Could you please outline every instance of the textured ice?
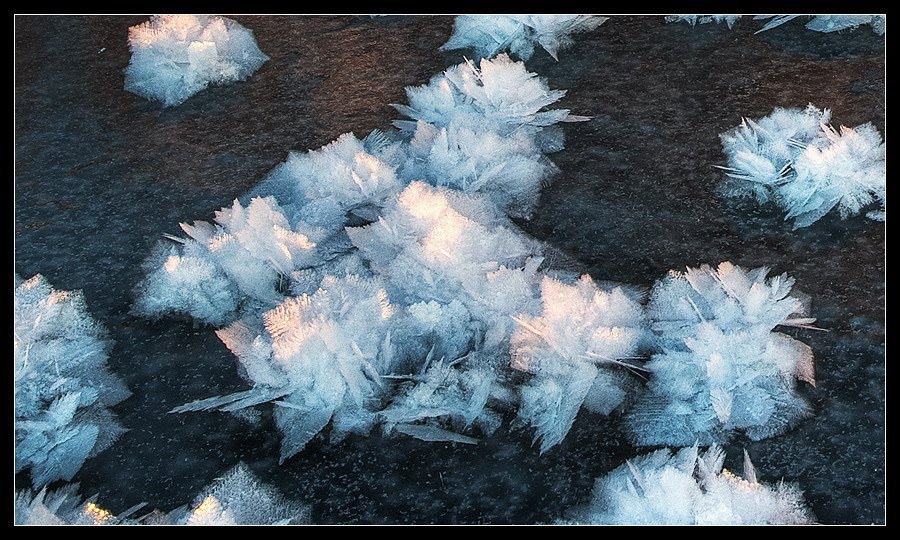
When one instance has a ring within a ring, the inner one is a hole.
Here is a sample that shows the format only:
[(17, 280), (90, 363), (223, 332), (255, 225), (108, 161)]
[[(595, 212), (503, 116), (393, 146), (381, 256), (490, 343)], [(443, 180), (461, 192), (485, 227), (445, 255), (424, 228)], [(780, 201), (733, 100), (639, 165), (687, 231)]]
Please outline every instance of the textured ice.
[(41, 275), (37, 275), (24, 282), (16, 275), (14, 282), (14, 326), (15, 472), (29, 469), (34, 487), (41, 487), (54, 480), (70, 480), (88, 457), (93, 457), (110, 446), (125, 430), (108, 407), (117, 404), (131, 394), (120, 378), (110, 372), (107, 365), (109, 344), (104, 338), (104, 330), (88, 313), (81, 292), (55, 291)]
[(876, 202), (882, 203), (882, 210), (868, 213), (870, 219), (884, 220), (886, 170), (886, 149), (878, 130), (870, 122), (851, 129), (841, 125), (840, 132), (828, 125), (831, 113), (827, 108), (822, 112), (811, 104), (805, 109), (777, 109), (757, 122), (744, 118), (740, 126), (720, 135), (728, 160), (728, 167), (723, 167), (728, 179), (722, 186), (728, 196), (751, 196), (762, 202), (773, 199), (787, 211), (786, 219), (795, 218), (794, 229), (809, 226), (836, 207), (843, 219), (859, 213), (866, 206)]
[[(880, 15), (819, 15), (814, 17), (805, 25), (807, 29), (825, 33), (855, 28), (861, 25), (870, 25), (873, 31), (879, 35), (884, 35), (886, 23), (885, 17)], [(754, 19), (770, 19), (757, 33), (772, 29), (798, 17), (798, 15), (787, 15), (779, 16), (766, 15), (762, 16), (755, 16)]]
[(781, 480), (775, 485), (759, 482), (753, 466), (745, 451), (743, 479), (723, 467), (725, 453), (715, 444), (700, 454), (696, 445), (683, 448), (673, 454), (667, 447), (630, 460), (596, 481), (592, 499), (587, 508), (577, 512), (574, 523), (622, 525), (763, 525), (814, 524), (814, 517), (806, 505), (799, 487)]
[(146, 22), (129, 28), (128, 40), (132, 53), (131, 61), (125, 70), (125, 89), (149, 99), (161, 101), (166, 106), (178, 105), (209, 85), (244, 80), (259, 68), (268, 58), (258, 47), (251, 31), (232, 20), (222, 17), (202, 15), (157, 15)]
[(468, 48), (474, 49), (478, 57), (489, 58), (506, 49), (523, 60), (527, 60), (532, 56), (536, 44), (541, 46), (556, 60), (558, 51), (573, 45), (571, 34), (593, 30), (610, 18), (588, 15), (468, 15), (455, 17), (453, 33), (450, 38), (440, 49), (445, 50)]
[(125, 512), (119, 517), (113, 515), (93, 502), (93, 498), (85, 501), (78, 495), (79, 484), (68, 484), (49, 492), (46, 487), (37, 492), (27, 489), (16, 492), (14, 504), (14, 524), (19, 525), (91, 525), (136, 524), (128, 516), (144, 505), (139, 505)]
[(748, 271), (726, 262), (714, 270), (708, 266), (670, 274), (653, 288), (647, 314), (660, 351), (644, 366), (651, 374), (647, 392), (628, 414), (628, 422), (633, 438), (640, 445), (687, 445), (697, 441), (706, 444), (725, 441), (738, 429), (754, 440), (780, 434), (811, 413), (805, 400), (795, 392), (795, 379), (814, 384), (813, 353), (807, 345), (773, 329), (778, 325), (808, 327), (815, 321), (805, 316), (806, 305), (789, 294), (794, 280), (785, 274), (766, 279), (767, 268), (759, 268)]
[(644, 319), (640, 304), (618, 288), (601, 290), (587, 274), (574, 284), (568, 285), (545, 275), (541, 283), (542, 311), (539, 316), (520, 315), (514, 319), (518, 326), (511, 339), (512, 367), (535, 375), (522, 389), (519, 417), (536, 429), (535, 440), (541, 439), (541, 453), (558, 444), (565, 437), (582, 405), (597, 413), (608, 414), (624, 401), (630, 381), (626, 369), (634, 369), (631, 363), (643, 341)]
[(665, 21), (668, 23), (675, 22), (685, 22), (693, 26), (697, 24), (705, 24), (713, 22), (719, 24), (725, 22), (730, 30), (734, 23), (742, 16), (738, 15), (670, 15), (665, 17)]

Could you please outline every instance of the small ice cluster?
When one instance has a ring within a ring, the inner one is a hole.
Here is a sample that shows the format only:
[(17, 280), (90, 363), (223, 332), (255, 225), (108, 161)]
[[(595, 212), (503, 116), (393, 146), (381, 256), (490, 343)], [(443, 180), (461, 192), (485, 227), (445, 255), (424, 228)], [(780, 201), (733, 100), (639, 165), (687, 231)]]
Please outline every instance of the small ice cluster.
[(724, 169), (728, 178), (723, 186), (727, 196), (754, 196), (761, 204), (772, 199), (787, 211), (785, 219), (795, 218), (794, 229), (809, 226), (836, 207), (842, 219), (858, 214), (871, 203), (880, 203), (881, 209), (868, 212), (866, 217), (883, 222), (886, 199), (886, 147), (878, 131), (870, 122), (850, 129), (842, 125), (838, 131), (829, 125), (831, 114), (828, 109), (819, 110), (811, 104), (805, 109), (791, 109), (777, 108), (769, 115), (757, 121), (744, 117), (740, 126), (719, 135), (729, 162)]
[(129, 28), (128, 40), (132, 53), (131, 61), (125, 70), (125, 89), (148, 99), (161, 101), (166, 106), (178, 105), (210, 85), (244, 80), (257, 70), (268, 58), (258, 47), (251, 31), (229, 18), (203, 15), (156, 15), (146, 22)]
[(510, 216), (529, 219), (537, 204), (540, 190), (558, 170), (544, 154), (561, 150), (563, 146), (562, 133), (556, 123), (587, 121), (588, 117), (572, 115), (568, 109), (544, 110), (565, 95), (565, 90), (550, 90), (546, 81), (529, 72), (522, 62), (514, 62), (504, 53), (493, 59), (483, 59), (478, 67), (468, 61), (452, 67), (432, 78), (427, 85), (406, 88), (409, 105), (394, 105), (397, 110), (412, 120), (397, 120), (393, 123), (409, 141), (403, 153), (393, 152), (401, 177), (408, 181), (420, 180), (470, 193), (483, 193)]
[(41, 275), (37, 274), (29, 280), (14, 279), (14, 385), (15, 407), (15, 471), (29, 470), (34, 486), (41, 487), (55, 480), (70, 480), (88, 457), (92, 457), (109, 447), (126, 430), (108, 408), (131, 395), (124, 383), (108, 369), (107, 362), (109, 345), (100, 326), (88, 313), (81, 292), (55, 291)]
[(573, 45), (571, 34), (593, 30), (610, 18), (591, 15), (468, 15), (455, 17), (453, 33), (449, 39), (440, 49), (445, 50), (472, 48), (480, 58), (491, 58), (506, 49), (524, 61), (532, 57), (536, 45), (540, 45), (556, 60), (558, 51)]
[[(804, 27), (814, 31), (827, 33), (849, 29), (853, 29), (861, 25), (870, 25), (872, 30), (879, 35), (885, 35), (886, 21), (884, 16), (880, 15), (819, 15), (813, 17)], [(755, 21), (769, 19), (757, 33), (772, 29), (800, 16), (797, 15), (786, 15), (780, 16), (763, 15), (754, 17)]]
[(548, 276), (543, 277), (540, 288), (541, 292), (542, 310), (538, 316), (522, 315), (514, 319), (519, 325), (511, 339), (512, 364), (514, 368), (534, 374), (533, 378), (521, 388), (522, 401), (519, 417), (536, 429), (535, 439), (541, 438), (541, 453), (561, 442), (570, 429), (582, 405), (593, 412), (608, 415), (623, 402), (632, 379), (625, 371), (636, 369), (631, 363), (644, 339), (643, 313), (640, 304), (618, 287), (608, 290), (600, 289), (587, 274), (578, 281), (570, 285)]
[(815, 320), (806, 316), (808, 305), (789, 294), (795, 281), (786, 274), (766, 278), (768, 271), (765, 267), (749, 270), (724, 262), (715, 269), (706, 265), (681, 272), (673, 271), (654, 286), (647, 309), (647, 316), (659, 350), (645, 366), (651, 375), (647, 392), (628, 414), (629, 426), (636, 444), (685, 446), (698, 441), (702, 444), (724, 442), (736, 431), (741, 430), (754, 440), (779, 434), (810, 414), (808, 404), (795, 392), (795, 380), (814, 384), (813, 354), (809, 346), (773, 329), (778, 325), (809, 328)]
[(591, 502), (575, 513), (574, 523), (613, 525), (794, 525), (814, 523), (814, 517), (806, 505), (799, 487), (781, 480), (775, 486), (760, 482), (754, 467), (745, 450), (742, 478), (723, 468), (725, 453), (715, 444), (702, 453), (695, 444), (673, 453), (667, 447), (628, 461), (596, 481)]
[(260, 482), (245, 464), (240, 463), (201, 491), (193, 505), (180, 507), (168, 513), (157, 510), (138, 516), (137, 512), (145, 507), (145, 503), (138, 504), (116, 515), (96, 504), (93, 497), (83, 502), (78, 494), (79, 484), (69, 484), (52, 491), (43, 489), (37, 493), (27, 489), (15, 493), (14, 510), (14, 524), (19, 525), (274, 525), (303, 524), (308, 522), (308, 507), (287, 499), (271, 487)]
[(665, 20), (667, 23), (676, 22), (685, 22), (694, 27), (697, 23), (702, 24), (715, 23), (720, 24), (725, 21), (729, 29), (732, 28), (733, 24), (742, 16), (739, 15), (671, 15), (665, 16)]

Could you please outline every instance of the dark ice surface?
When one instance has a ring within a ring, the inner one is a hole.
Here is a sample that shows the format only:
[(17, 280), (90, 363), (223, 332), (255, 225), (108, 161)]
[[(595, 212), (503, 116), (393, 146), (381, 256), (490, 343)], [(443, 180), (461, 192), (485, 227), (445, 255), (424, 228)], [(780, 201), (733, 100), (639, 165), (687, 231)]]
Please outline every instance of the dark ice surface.
[[(424, 442), (404, 437), (352, 436), (336, 444), (319, 437), (302, 452), (278, 466), (279, 435), (268, 411), (256, 427), (226, 413), (166, 414), (185, 402), (248, 387), (237, 375), (236, 362), (210, 328), (175, 320), (147, 321), (128, 314), (143, 261), (163, 233), (179, 233), (178, 222), (205, 219), (259, 182), (291, 150), (314, 149), (351, 130), (361, 137), (398, 116), (387, 104), (405, 101), (404, 86), (425, 83), (435, 73), (462, 60), (465, 51), (438, 52), (451, 31), (451, 17), (233, 17), (254, 32), (260, 47), (272, 59), (247, 81), (208, 89), (170, 110), (124, 91), (122, 70), (128, 64), (127, 29), (148, 17), (16, 17), (15, 48), (15, 269), (24, 279), (41, 272), (57, 289), (83, 289), (90, 312), (108, 328), (113, 342), (110, 364), (135, 394), (113, 409), (130, 430), (108, 451), (87, 462), (74, 480), (114, 513), (142, 501), (164, 511), (189, 502), (198, 490), (241, 460), (287, 495), (311, 504), (314, 523), (546, 523), (565, 516), (568, 507), (587, 501), (594, 478), (647, 449), (629, 445), (617, 415), (607, 419), (582, 410), (565, 442), (541, 457), (526, 431), (502, 429), (477, 446)], [(560, 104), (593, 120), (566, 126), (567, 148), (551, 156), (562, 172), (543, 193), (540, 208), (523, 229), (574, 256), (596, 278), (648, 287), (670, 269), (728, 260), (749, 267), (764, 265), (796, 277), (796, 288), (812, 296), (812, 313), (829, 332), (790, 331), (815, 350), (818, 386), (801, 388), (817, 414), (786, 434), (758, 443), (738, 438), (727, 446), (726, 466), (739, 471), (742, 446), (751, 454), (763, 481), (797, 481), (820, 522), (864, 524), (885, 522), (884, 225), (859, 216), (843, 221), (833, 214), (796, 232), (775, 206), (723, 199), (714, 191), (722, 176), (712, 165), (725, 163), (717, 134), (740, 123), (741, 115), (759, 119), (777, 107), (831, 107), (834, 125), (872, 122), (885, 133), (884, 39), (865, 27), (830, 35), (808, 31), (799, 20), (755, 36), (760, 23), (744, 19), (733, 26), (665, 24), (662, 17), (620, 17), (577, 39), (557, 62), (539, 50), (527, 66), (569, 93)]]

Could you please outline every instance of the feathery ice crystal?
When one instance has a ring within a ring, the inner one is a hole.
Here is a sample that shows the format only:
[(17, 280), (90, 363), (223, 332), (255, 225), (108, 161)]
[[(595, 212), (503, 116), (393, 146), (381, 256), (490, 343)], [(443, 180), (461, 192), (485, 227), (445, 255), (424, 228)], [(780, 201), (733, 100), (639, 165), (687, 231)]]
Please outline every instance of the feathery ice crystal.
[(772, 198), (787, 211), (786, 219), (795, 218), (794, 229), (809, 226), (836, 207), (842, 219), (858, 214), (867, 205), (880, 201), (882, 209), (867, 213), (869, 219), (884, 220), (885, 189), (886, 179), (885, 145), (877, 129), (870, 122), (851, 129), (841, 125), (840, 132), (829, 125), (830, 110), (821, 111), (810, 104), (805, 110), (776, 108), (773, 113), (756, 122), (746, 117), (738, 127), (720, 135), (728, 160), (728, 167), (722, 167), (728, 178), (724, 185), (726, 196), (752, 196), (762, 203)]
[(575, 522), (593, 524), (646, 525), (719, 525), (806, 524), (814, 523), (814, 517), (804, 502), (802, 493), (797, 486), (781, 481), (774, 485), (759, 482), (753, 465), (745, 450), (743, 479), (723, 467), (725, 455), (721, 448), (714, 445), (700, 454), (697, 445), (683, 448), (673, 454), (667, 447), (628, 461), (596, 481), (592, 499), (588, 507), (576, 513)]
[(455, 17), (453, 33), (448, 41), (441, 47), (442, 51), (472, 47), (480, 58), (491, 58), (501, 51), (508, 50), (522, 60), (527, 60), (532, 56), (536, 44), (540, 45), (556, 60), (558, 51), (572, 46), (573, 40), (571, 34), (593, 30), (605, 22), (609, 17), (586, 15), (471, 15)]
[(675, 22), (685, 22), (693, 26), (697, 24), (705, 24), (713, 22), (719, 24), (725, 22), (730, 30), (734, 23), (742, 16), (738, 15), (670, 15), (665, 17), (665, 21), (668, 23)]
[[(885, 35), (886, 20), (884, 16), (878, 15), (819, 15), (814, 17), (805, 25), (807, 29), (826, 33), (848, 29), (853, 29), (859, 26), (868, 24), (877, 35)], [(772, 29), (800, 16), (797, 15), (788, 15), (780, 16), (763, 15), (754, 17), (755, 20), (770, 19), (757, 33), (763, 32)]]
[(624, 369), (634, 369), (629, 359), (634, 357), (643, 338), (643, 316), (640, 304), (618, 287), (608, 291), (599, 288), (587, 274), (574, 284), (568, 285), (548, 276), (541, 281), (542, 313), (538, 316), (522, 315), (514, 319), (519, 325), (511, 339), (512, 364), (514, 368), (534, 374), (530, 382), (521, 388), (520, 418), (536, 428), (535, 439), (541, 438), (541, 453), (562, 441), (570, 429), (582, 404), (593, 412), (608, 414), (623, 402), (630, 379)]
[(128, 40), (132, 53), (131, 61), (125, 70), (125, 89), (146, 98), (161, 101), (166, 106), (178, 105), (209, 85), (244, 80), (257, 70), (268, 58), (258, 47), (251, 31), (232, 20), (222, 17), (202, 15), (156, 15), (145, 23), (129, 28)]
[(735, 430), (742, 430), (752, 439), (757, 440), (779, 434), (810, 414), (808, 405), (795, 391), (795, 379), (814, 384), (813, 353), (807, 345), (772, 329), (779, 325), (809, 328), (815, 319), (806, 317), (807, 306), (799, 299), (789, 295), (794, 280), (785, 274), (766, 279), (767, 267), (748, 271), (726, 262), (714, 270), (708, 266), (679, 272), (673, 271), (653, 288), (647, 314), (660, 351), (644, 366), (652, 374), (646, 394), (628, 414), (629, 427), (636, 442), (642, 445), (687, 445), (699, 440), (703, 445), (727, 440)]
[(109, 345), (103, 338), (104, 331), (87, 311), (81, 292), (57, 291), (39, 273), (25, 282), (16, 276), (14, 282), (14, 370), (16, 458), (15, 472), (29, 469), (34, 486), (39, 487), (58, 479), (70, 480), (88, 457), (93, 457), (110, 446), (125, 430), (108, 407), (117, 404), (129, 396), (130, 392), (119, 378), (110, 372), (106, 363)]

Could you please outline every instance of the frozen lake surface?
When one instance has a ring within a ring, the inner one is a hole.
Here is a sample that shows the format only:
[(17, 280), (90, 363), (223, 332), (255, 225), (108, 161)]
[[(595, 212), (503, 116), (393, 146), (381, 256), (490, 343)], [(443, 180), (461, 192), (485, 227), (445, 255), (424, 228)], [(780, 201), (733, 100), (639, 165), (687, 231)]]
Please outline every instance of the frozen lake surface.
[[(451, 33), (452, 17), (237, 17), (271, 59), (246, 82), (210, 88), (171, 110), (124, 91), (122, 70), (128, 64), (127, 29), (148, 17), (16, 17), (16, 109), (15, 268), (23, 278), (40, 272), (58, 289), (83, 289), (90, 312), (109, 329), (114, 345), (109, 363), (135, 395), (113, 408), (129, 431), (110, 450), (87, 462), (76, 477), (84, 496), (100, 493), (99, 502), (115, 513), (141, 501), (164, 511), (189, 502), (198, 490), (241, 460), (286, 495), (310, 504), (315, 523), (541, 523), (561, 518), (570, 506), (587, 501), (594, 479), (643, 451), (628, 444), (616, 415), (607, 419), (582, 410), (564, 443), (540, 457), (527, 432), (503, 429), (476, 446), (424, 442), (408, 438), (350, 437), (335, 445), (317, 438), (298, 455), (278, 466), (279, 435), (269, 413), (254, 427), (226, 413), (166, 414), (171, 408), (196, 399), (244, 389), (234, 358), (211, 330), (185, 321), (150, 322), (128, 314), (144, 259), (164, 233), (179, 233), (178, 222), (205, 219), (259, 182), (291, 150), (315, 149), (351, 130), (361, 137), (399, 116), (388, 104), (405, 102), (403, 90), (462, 60), (463, 51), (438, 52)], [(550, 156), (561, 170), (524, 230), (572, 255), (594, 277), (648, 287), (670, 269), (729, 260), (744, 267), (768, 266), (796, 277), (796, 288), (813, 297), (812, 314), (828, 332), (789, 331), (814, 348), (817, 387), (800, 387), (817, 414), (785, 435), (758, 442), (737, 439), (727, 446), (726, 467), (740, 469), (741, 448), (746, 446), (763, 481), (797, 481), (822, 523), (884, 523), (885, 227), (859, 216), (842, 222), (834, 214), (796, 232), (775, 206), (721, 199), (715, 192), (724, 158), (717, 134), (740, 123), (741, 115), (759, 119), (777, 107), (829, 106), (835, 126), (873, 122), (883, 135), (885, 114), (884, 39), (865, 27), (834, 35), (807, 31), (798, 20), (756, 36), (753, 21), (739, 21), (731, 31), (724, 25), (664, 24), (662, 17), (614, 17), (553, 59), (540, 50), (526, 65), (569, 94), (558, 104), (594, 120), (566, 126), (567, 149)]]

